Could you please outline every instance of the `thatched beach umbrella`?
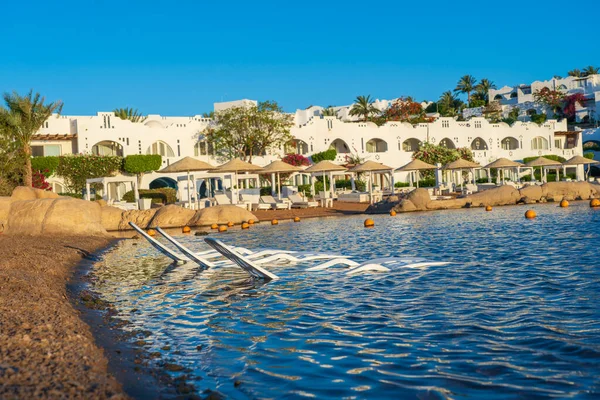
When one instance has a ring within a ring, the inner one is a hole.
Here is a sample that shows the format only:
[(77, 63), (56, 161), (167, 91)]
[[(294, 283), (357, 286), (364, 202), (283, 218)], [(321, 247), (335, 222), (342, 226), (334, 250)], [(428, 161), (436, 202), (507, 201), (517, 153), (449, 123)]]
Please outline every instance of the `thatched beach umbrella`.
[[(363, 163), (356, 166), (349, 170), (349, 172), (359, 173), (364, 172), (369, 172), (369, 189), (370, 199), (372, 203), (372, 190), (373, 186), (372, 181), (372, 176), (373, 172), (387, 172), (393, 175), (393, 168), (383, 164), (372, 161), (367, 161)], [(391, 178), (390, 181), (394, 181)]]
[[(324, 181), (324, 188), (326, 188), (325, 181), (325, 173), (328, 172), (330, 173), (330, 185), (331, 186), (330, 190), (333, 197), (333, 191), (332, 178), (331, 173), (337, 171), (346, 171), (347, 168), (333, 163), (327, 160), (323, 160), (304, 170), (304, 172), (314, 174), (321, 173), (323, 177)], [(313, 179), (311, 178), (312, 189), (313, 193), (315, 192)]]
[[(510, 160), (506, 158), (500, 158), (482, 168), (488, 169), (488, 174), (491, 169), (497, 169), (502, 172), (502, 182), (506, 181), (505, 180), (505, 173), (504, 169), (509, 168), (517, 168), (517, 176), (518, 178), (520, 168), (524, 164), (514, 161)], [(498, 176), (498, 182), (500, 177), (500, 173)]]
[(541, 167), (541, 180), (544, 181), (546, 180), (546, 167), (554, 167), (558, 173), (558, 168), (563, 164), (558, 161), (551, 160), (542, 156), (530, 161), (525, 164), (525, 166), (532, 168), (532, 178), (534, 174), (534, 167)]
[(210, 172), (219, 173), (234, 173), (234, 180), (232, 190), (232, 200), (233, 204), (238, 204), (238, 193), (237, 189), (238, 183), (238, 172), (256, 172), (261, 171), (262, 167), (243, 161), (239, 158), (235, 158), (226, 163), (219, 166)]
[[(566, 168), (569, 167), (576, 167), (580, 165), (588, 165), (597, 164), (599, 161), (591, 159), (588, 159), (584, 157), (580, 156), (575, 156), (570, 159), (566, 161), (563, 163), (563, 167), (565, 170), (565, 175), (566, 173)], [(589, 173), (589, 167), (588, 170), (585, 174), (584, 179), (587, 178), (587, 174)]]
[[(195, 171), (209, 171), (215, 169), (215, 167), (205, 162), (195, 159), (191, 157), (184, 157), (184, 158), (158, 171), (160, 173), (180, 173), (187, 172), (188, 204), (191, 204), (190, 174), (190, 172)], [(195, 189), (195, 183), (194, 186)]]
[(474, 169), (481, 168), (480, 164), (460, 158), (456, 160), (445, 165), (442, 169), (449, 170), (459, 170), (461, 174), (461, 188), (463, 187), (462, 170), (467, 169), (471, 169), (473, 172), (473, 177), (475, 177)]
[[(410, 172), (411, 187), (413, 184), (413, 179), (412, 172), (417, 172), (423, 170), (430, 170), (437, 169), (437, 167), (433, 165), (417, 159), (414, 159), (405, 165), (395, 170), (397, 172)], [(415, 179), (417, 189), (419, 186), (418, 179)]]
[(301, 169), (297, 167), (284, 162), (280, 160), (277, 160), (272, 162), (268, 165), (263, 168), (260, 172), (262, 174), (271, 174), (272, 190), (272, 195), (274, 192), (275, 184), (274, 175), (277, 174), (277, 194), (279, 199), (281, 197), (280, 176), (281, 173), (290, 173), (297, 172)]

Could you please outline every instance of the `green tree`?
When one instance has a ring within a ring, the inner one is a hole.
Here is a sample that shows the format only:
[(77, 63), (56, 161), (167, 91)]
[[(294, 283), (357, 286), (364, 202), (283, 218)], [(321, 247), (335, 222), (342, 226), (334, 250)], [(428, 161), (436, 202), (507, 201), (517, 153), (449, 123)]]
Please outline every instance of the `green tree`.
[(129, 155), (125, 157), (123, 167), (124, 171), (136, 175), (138, 183), (138, 189), (141, 185), (142, 178), (145, 173), (149, 173), (158, 170), (162, 165), (162, 159), (161, 155)]
[(370, 95), (366, 96), (357, 96), (353, 105), (350, 110), (349, 115), (362, 117), (365, 122), (368, 121), (369, 117), (374, 114), (378, 114), (380, 112), (373, 104), (374, 101), (372, 100)]
[(4, 94), (4, 100), (6, 108), (0, 107), (0, 128), (4, 133), (4, 135), (14, 141), (14, 144), (22, 154), (24, 158), (24, 166), (22, 167), (23, 179), (23, 184), (30, 187), (32, 186), (31, 154), (31, 144), (32, 136), (42, 127), (43, 123), (55, 113), (61, 114), (63, 104), (60, 100), (44, 104), (46, 99), (38, 93), (31, 91), (26, 96), (22, 96), (16, 92)]
[(565, 95), (562, 91), (558, 90), (552, 90), (544, 86), (543, 88), (533, 93), (534, 102), (550, 108), (555, 113), (560, 112), (563, 103), (565, 99)]
[(456, 87), (454, 90), (455, 94), (457, 92), (467, 94), (467, 103), (470, 103), (471, 97), (471, 93), (475, 88), (477, 81), (474, 76), (470, 75), (466, 75), (461, 77), (458, 82)]
[(590, 66), (585, 67), (582, 72), (583, 72), (583, 75), (586, 76), (592, 75), (599, 74), (600, 71), (598, 67), (595, 67), (590, 65)]
[(337, 117), (337, 111), (332, 107), (335, 107), (330, 105), (322, 110), (322, 115), (325, 116), (332, 116)]
[(575, 69), (568, 71), (568, 76), (576, 77), (580, 77), (582, 76), (582, 72), (578, 69)]
[(459, 111), (463, 108), (464, 104), (461, 100), (456, 97), (451, 91), (447, 91), (442, 94), (438, 102), (438, 109), (440, 114), (445, 117), (453, 117), (457, 115)]
[[(419, 147), (419, 150), (413, 153), (413, 158), (420, 160), (433, 165), (437, 165), (437, 163), (441, 163), (443, 165), (447, 164), (460, 158), (470, 161), (474, 161), (472, 150), (466, 147), (454, 149), (450, 149), (444, 146), (436, 145), (424, 141)], [(433, 171), (425, 171), (423, 174), (424, 178), (433, 178)]]
[(206, 128), (203, 132), (208, 142), (212, 144), (216, 152), (221, 158), (230, 159), (236, 157), (252, 162), (253, 155), (265, 155), (268, 149), (280, 147), (292, 139), (290, 130), (293, 123), (291, 115), (284, 113), (277, 103), (273, 101), (259, 102), (258, 105), (233, 107), (215, 113), (216, 126)]
[(203, 119), (204, 118), (207, 118), (214, 119), (215, 115), (215, 112), (213, 111), (211, 111), (207, 113), (206, 112), (202, 114)]
[(129, 120), (134, 123), (141, 122), (145, 121), (147, 117), (143, 116), (137, 109), (130, 108), (129, 106), (125, 108), (118, 108), (113, 111), (116, 116), (123, 120)]
[(484, 100), (487, 104), (489, 101), (489, 90), (492, 89), (497, 89), (497, 87), (494, 82), (484, 78), (475, 86), (475, 92), (479, 99)]

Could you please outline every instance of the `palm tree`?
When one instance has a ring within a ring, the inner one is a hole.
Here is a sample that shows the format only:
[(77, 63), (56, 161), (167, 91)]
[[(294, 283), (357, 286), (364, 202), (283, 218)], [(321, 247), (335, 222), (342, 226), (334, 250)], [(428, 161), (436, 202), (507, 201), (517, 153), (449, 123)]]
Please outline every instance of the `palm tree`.
[(137, 109), (127, 107), (125, 108), (118, 108), (113, 111), (115, 115), (123, 120), (129, 120), (135, 123), (139, 122), (143, 122), (147, 117), (143, 116)]
[(447, 91), (442, 94), (438, 102), (439, 107), (439, 111), (441, 115), (447, 117), (456, 115), (457, 110), (460, 106), (460, 100), (456, 98), (452, 91)]
[(322, 115), (325, 116), (337, 116), (337, 112), (333, 107), (335, 106), (330, 106), (332, 105), (328, 106), (322, 110)]
[(472, 91), (473, 91), (476, 85), (477, 81), (472, 75), (466, 75), (462, 77), (461, 77), (458, 82), (456, 87), (454, 90), (454, 92), (466, 93), (468, 98), (468, 102), (470, 102), (470, 95)]
[(215, 114), (214, 111), (211, 111), (207, 113), (206, 112), (202, 114), (203, 119), (204, 118), (208, 118), (213, 119), (215, 118)]
[(599, 74), (600, 71), (598, 67), (595, 67), (590, 65), (583, 69), (583, 72), (584, 76), (594, 75)]
[(365, 122), (368, 121), (369, 115), (379, 113), (379, 110), (373, 105), (373, 101), (370, 95), (367, 96), (358, 96), (355, 101), (355, 103), (350, 110), (349, 115), (354, 116), (362, 116)]
[(578, 69), (574, 69), (570, 71), (568, 71), (568, 76), (576, 77), (580, 77), (582, 76), (582, 72)]
[(32, 136), (42, 127), (43, 123), (55, 113), (60, 114), (62, 110), (63, 104), (60, 100), (44, 104), (46, 99), (38, 93), (33, 94), (31, 90), (27, 95), (21, 96), (16, 91), (12, 93), (5, 93), (3, 98), (7, 108), (0, 107), (0, 127), (7, 135), (13, 139), (19, 149), (23, 154), (25, 158), (25, 162), (23, 174), (24, 185), (32, 187), (31, 154), (31, 144)]
[(489, 90), (492, 89), (497, 89), (497, 87), (494, 82), (484, 78), (475, 86), (475, 90), (482, 100), (484, 100), (487, 104), (489, 101)]

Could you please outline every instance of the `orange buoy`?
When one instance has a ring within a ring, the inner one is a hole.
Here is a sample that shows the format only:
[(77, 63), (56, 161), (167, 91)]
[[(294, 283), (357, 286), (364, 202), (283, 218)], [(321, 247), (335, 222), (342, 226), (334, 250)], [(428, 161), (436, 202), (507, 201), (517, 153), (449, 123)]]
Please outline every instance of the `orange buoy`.
[(296, 222), (300, 222), (300, 217), (296, 217), (298, 216), (294, 217), (293, 221)]
[(271, 222), (272, 225), (278, 225), (278, 221), (277, 219), (273, 219)]
[(227, 223), (228, 228), (229, 227), (233, 227), (234, 225), (234, 223), (230, 221)]
[(371, 219), (366, 219), (364, 222), (364, 227), (374, 227), (375, 224), (373, 220)]
[(248, 223), (244, 222), (243, 224), (242, 222), (241, 229), (249, 229), (250, 225)]
[(563, 199), (560, 203), (560, 207), (565, 208), (569, 206), (569, 202), (567, 200)]
[(221, 232), (226, 232), (228, 230), (227, 226), (223, 225), (222, 225), (218, 227), (218, 231)]
[(191, 228), (188, 226), (184, 226), (182, 229), (182, 233), (189, 233), (191, 232)]
[(535, 211), (533, 210), (527, 210), (525, 214), (525, 217), (528, 219), (532, 219), (536, 218), (537, 215)]
[(392, 210), (390, 212), (390, 216), (392, 216), (392, 217), (396, 216), (397, 212), (396, 214), (396, 211)]
[(491, 207), (493, 206), (489, 206), (489, 205), (485, 207), (485, 210), (489, 212), (490, 210), (491, 212), (493, 208)]
[(595, 198), (590, 201), (590, 207), (600, 207), (600, 199), (596, 198)]
[(153, 229), (149, 229), (148, 228), (147, 233), (150, 236), (154, 236), (156, 235), (156, 231)]
[(215, 223), (211, 225), (211, 229), (218, 229), (219, 227), (219, 225)]
[(246, 222), (250, 225), (252, 225), (256, 222), (252, 219), (250, 219)]

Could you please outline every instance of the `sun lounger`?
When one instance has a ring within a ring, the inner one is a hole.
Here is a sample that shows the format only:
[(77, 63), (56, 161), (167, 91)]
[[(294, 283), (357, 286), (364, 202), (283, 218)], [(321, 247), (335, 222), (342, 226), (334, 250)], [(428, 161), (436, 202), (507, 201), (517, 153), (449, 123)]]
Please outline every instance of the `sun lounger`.
[(385, 258), (377, 258), (361, 263), (348, 259), (341, 258), (339, 259), (334, 259), (307, 269), (307, 271), (321, 271), (337, 265), (347, 266), (352, 268), (346, 273), (349, 275), (366, 271), (381, 271), (386, 272), (390, 270), (387, 266), (395, 264), (404, 268), (418, 268), (430, 266), (437, 266), (450, 264), (447, 262), (431, 262), (415, 259), (404, 259), (396, 257), (387, 257)]
[(129, 225), (134, 229), (146, 239), (147, 239), (150, 244), (162, 253), (173, 260), (178, 263), (183, 263), (187, 261), (187, 259), (174, 252), (150, 236), (142, 229), (132, 222), (129, 222)]
[(316, 207), (318, 206), (318, 202), (312, 201), (306, 201), (301, 198), (298, 194), (292, 194), (288, 196), (288, 197), (292, 203), (290, 208), (305, 208)]
[(261, 203), (269, 205), (270, 209), (276, 210), (277, 209), (289, 209), (291, 205), (289, 202), (286, 202), (277, 200), (272, 196), (261, 196), (260, 199)]
[(278, 279), (278, 276), (268, 271), (254, 263), (253, 261), (245, 257), (233, 248), (224, 244), (220, 241), (212, 238), (205, 238), (206, 243), (227, 258), (242, 268), (252, 276), (267, 281)]

